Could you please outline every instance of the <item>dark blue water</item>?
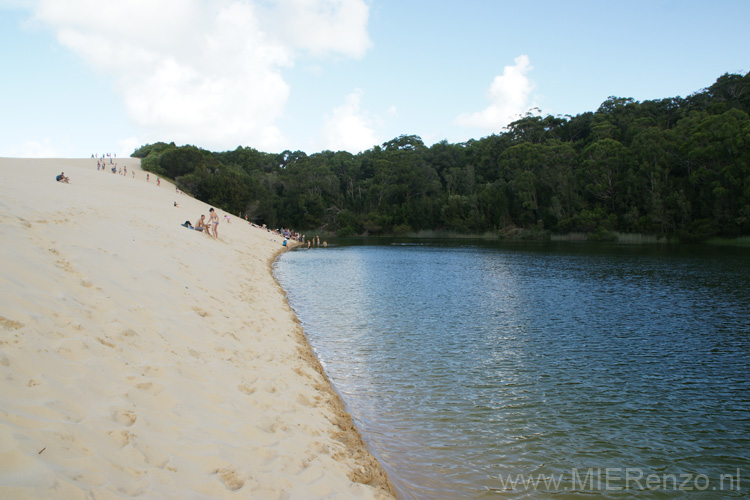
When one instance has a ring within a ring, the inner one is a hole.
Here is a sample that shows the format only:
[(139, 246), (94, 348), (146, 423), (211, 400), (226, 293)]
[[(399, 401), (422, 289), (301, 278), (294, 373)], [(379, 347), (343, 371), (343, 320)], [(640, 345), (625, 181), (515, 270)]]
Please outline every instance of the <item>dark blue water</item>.
[(549, 244), (503, 246), (482, 244), (445, 245), (437, 243), (343, 246), (288, 252), (277, 261), (275, 272), (312, 345), (366, 439), (404, 498), (628, 498), (710, 498), (749, 497), (750, 484), (750, 258), (748, 250)]

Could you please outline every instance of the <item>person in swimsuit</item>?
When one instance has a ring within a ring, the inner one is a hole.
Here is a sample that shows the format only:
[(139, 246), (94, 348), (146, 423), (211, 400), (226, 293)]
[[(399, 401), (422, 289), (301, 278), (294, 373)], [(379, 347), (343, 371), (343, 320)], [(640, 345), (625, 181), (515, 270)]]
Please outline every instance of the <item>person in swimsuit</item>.
[(200, 219), (196, 222), (195, 227), (196, 230), (200, 231), (205, 232), (206, 235), (210, 236), (210, 233), (207, 226), (205, 222), (205, 215), (201, 215)]
[(213, 233), (213, 237), (218, 239), (218, 234), (217, 229), (218, 231), (219, 218), (214, 209), (215, 208), (211, 208), (209, 211), (210, 213), (209, 218), (209, 222), (210, 228), (212, 228)]

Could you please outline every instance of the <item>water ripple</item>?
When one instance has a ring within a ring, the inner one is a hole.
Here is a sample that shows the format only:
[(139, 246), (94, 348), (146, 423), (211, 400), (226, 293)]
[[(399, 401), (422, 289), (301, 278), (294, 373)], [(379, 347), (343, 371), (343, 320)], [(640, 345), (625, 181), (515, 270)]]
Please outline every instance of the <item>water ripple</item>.
[[(405, 498), (531, 498), (596, 496), (623, 499), (635, 493), (646, 498), (680, 498), (686, 492), (668, 488), (611, 490), (599, 488), (600, 470), (639, 470), (645, 475), (694, 474), (715, 481), (750, 464), (750, 266), (747, 256), (664, 250), (575, 246), (494, 248), (422, 246), (341, 247), (284, 254), (274, 270), (317, 353), (367, 439)], [(548, 488), (508, 487), (507, 479), (519, 474), (562, 481)], [(746, 491), (722, 491), (727, 495), (748, 495)], [(591, 472), (584, 485), (578, 473)]]

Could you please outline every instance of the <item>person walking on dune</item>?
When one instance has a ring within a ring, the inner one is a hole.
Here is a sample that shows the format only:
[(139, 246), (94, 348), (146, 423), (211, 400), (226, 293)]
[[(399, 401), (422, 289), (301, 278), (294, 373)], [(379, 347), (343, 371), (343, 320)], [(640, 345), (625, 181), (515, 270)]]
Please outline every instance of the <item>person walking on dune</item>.
[(209, 219), (209, 229), (212, 230), (212, 234), (214, 238), (218, 239), (218, 232), (219, 218), (213, 207), (208, 211), (210, 212)]

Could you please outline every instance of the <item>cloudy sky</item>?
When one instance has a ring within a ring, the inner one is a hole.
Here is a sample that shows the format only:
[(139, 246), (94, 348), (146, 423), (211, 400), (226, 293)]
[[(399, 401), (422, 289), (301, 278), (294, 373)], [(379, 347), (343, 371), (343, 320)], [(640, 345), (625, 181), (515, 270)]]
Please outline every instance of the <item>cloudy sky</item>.
[(0, 0), (0, 125), (0, 156), (82, 157), (110, 152), (126, 157), (143, 144), (166, 140), (222, 152), (246, 145), (267, 152), (302, 150), (309, 154), (328, 149), (360, 152), (404, 134), (417, 134), (429, 145), (444, 139), (456, 143), (500, 132), (508, 123), (536, 107), (544, 114), (572, 115), (595, 110), (610, 95), (644, 100), (688, 95), (712, 84), (721, 74), (750, 72), (750, 0), (557, 1), (449, 0)]

